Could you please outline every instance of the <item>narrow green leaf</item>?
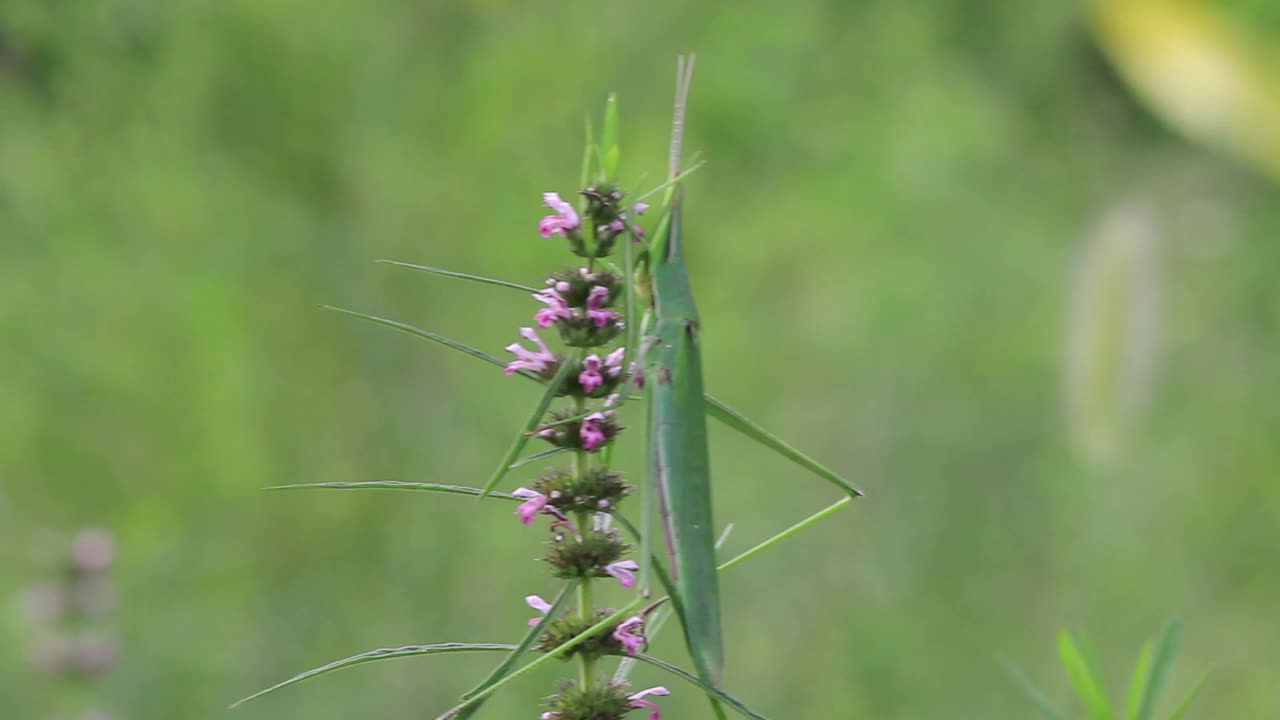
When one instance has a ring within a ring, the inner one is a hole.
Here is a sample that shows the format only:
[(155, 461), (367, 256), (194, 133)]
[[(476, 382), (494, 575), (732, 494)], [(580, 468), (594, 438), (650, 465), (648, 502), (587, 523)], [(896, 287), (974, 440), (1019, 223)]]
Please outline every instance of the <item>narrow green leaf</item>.
[(573, 596), (574, 583), (566, 583), (549, 610), (536, 625), (532, 626), (512, 652), (486, 678), (473, 689), (463, 695), (463, 699), (469, 699), (510, 672), (522, 654), (528, 651), (531, 646), (562, 612)]
[[(862, 491), (837, 474), (761, 427), (756, 423), (707, 393), (705, 406), (707, 414), (750, 438), (759, 442), (853, 495), (863, 495)], [(485, 361), (495, 366), (505, 368), (506, 362), (472, 347), (438, 334), (399, 322), (346, 309), (329, 306), (324, 306), (328, 309), (393, 328), (435, 342)], [(544, 379), (521, 371), (521, 376), (539, 383), (545, 383)], [(628, 327), (634, 326), (633, 318)]]
[[(482, 489), (466, 486), (447, 485), (432, 483), (393, 481), (372, 481), (368, 482), (341, 482), (305, 483), (265, 487), (264, 490), (336, 489), (383, 489), (421, 491), (450, 494), (477, 496), (482, 494)], [(493, 492), (489, 495), (505, 499), (520, 500), (513, 495), (507, 493)]]
[[(574, 583), (567, 583), (552, 604), (551, 608), (536, 625), (530, 627), (526, 634), (512, 652), (477, 686), (462, 696), (465, 701), (509, 674), (519, 659), (560, 615), (573, 596)], [(483, 704), (483, 700), (462, 710), (456, 715), (456, 720), (465, 720), (475, 714)]]
[[(581, 166), (579, 189), (587, 187), (590, 181), (591, 162), (592, 151), (594, 144), (592, 123), (590, 115), (588, 113), (585, 118), (585, 143)], [(585, 210), (585, 197), (579, 196), (579, 208), (580, 214)]]
[[(675, 602), (669, 602), (666, 606), (658, 608), (646, 619), (645, 628), (645, 635), (647, 642), (651, 645), (659, 634), (667, 622), (674, 614)], [(634, 658), (626, 657), (621, 660), (618, 668), (614, 675), (614, 682), (621, 682), (626, 681), (635, 662)], [(717, 551), (721, 550), (734, 529), (734, 524), (730, 523), (725, 528), (716, 544)], [(639, 536), (634, 526), (622, 516), (615, 513), (614, 517), (627, 528), (631, 535), (638, 540)], [(663, 582), (669, 593), (674, 590), (674, 585), (664, 573)], [(655, 563), (657, 558), (651, 558)], [(674, 599), (669, 596), (669, 601)]]
[(616, 178), (620, 151), (619, 146), (619, 115), (617, 99), (615, 93), (610, 93), (607, 100), (604, 119), (601, 149), (603, 154), (603, 169), (604, 179), (611, 182)]
[(1064, 631), (1059, 634), (1058, 644), (1061, 661), (1068, 673), (1069, 679), (1091, 716), (1095, 720), (1111, 720), (1113, 716), (1104, 688), (1099, 679), (1095, 668), (1089, 664), (1069, 633)]
[[(515, 469), (530, 463), (539, 461), (569, 451), (565, 448), (561, 447), (557, 447), (527, 456), (516, 461), (509, 465), (509, 469)], [(498, 495), (498, 493), (489, 493), (492, 495)]]
[(1137, 720), (1144, 689), (1152, 659), (1152, 644), (1148, 642), (1143, 646), (1135, 665), (1131, 677), (1126, 702), (1125, 716), (1127, 720)]
[(864, 493), (843, 477), (806, 455), (735, 410), (710, 395), (706, 395), (706, 405), (708, 415), (769, 448), (786, 458), (827, 480), (849, 495), (860, 496)]
[[(676, 584), (656, 556), (648, 555), (648, 563), (654, 570), (661, 584), (667, 593), (666, 599), (670, 612), (650, 621), (646, 621), (646, 641), (652, 643), (658, 631), (671, 614), (677, 617), (687, 645), (691, 642), (688, 631), (688, 624), (678, 589)], [(641, 536), (637, 528), (619, 513), (615, 512), (612, 516), (635, 538), (640, 540)], [(614, 676), (617, 681), (625, 680), (635, 658), (624, 658)], [(712, 711), (717, 720), (723, 720), (726, 716), (718, 698), (708, 695)], [(715, 546), (717, 551), (728, 535), (727, 529)], [(660, 613), (667, 608), (663, 608), (656, 612)]]
[(1065, 714), (1056, 708), (1047, 698), (1018, 667), (1006, 658), (998, 656), (997, 660), (1019, 687), (1038, 708), (1047, 720), (1065, 720)]
[(538, 289), (504, 280), (453, 271), (427, 266), (386, 259), (381, 259), (376, 262), (389, 264), (448, 277), (467, 280), (475, 282), (509, 288), (528, 293), (537, 293)]
[(324, 674), (375, 661), (423, 655), (471, 652), (511, 651), (515, 645), (483, 643), (441, 643), (428, 645), (413, 645), (396, 648), (382, 648), (346, 658), (303, 672), (289, 679), (240, 700), (228, 707), (233, 708), (272, 692)]
[(1180, 645), (1181, 625), (1176, 621), (1170, 623), (1165, 629), (1158, 643), (1155, 657), (1144, 689), (1142, 702), (1137, 715), (1137, 720), (1150, 720), (1155, 710), (1155, 706), (1174, 661)]
[[(584, 641), (608, 627), (612, 627), (641, 604), (642, 598), (637, 597), (626, 605), (562, 644), (491, 684), (440, 715), (436, 720), (456, 720), (458, 714), (466, 708), (480, 702), (503, 686), (542, 665), (563, 655)], [(507, 645), (504, 649), (513, 650), (515, 646)]]
[(482, 498), (489, 493), (505, 476), (514, 462), (531, 438), (530, 434), (538, 425), (566, 379), (576, 364), (565, 359), (553, 379), (547, 384), (546, 389), (523, 428), (518, 434), (500, 464), (482, 490)]
[(657, 658), (643, 654), (636, 654), (636, 659), (655, 666), (675, 675), (698, 687), (710, 696), (724, 703), (744, 716), (758, 720), (768, 720), (766, 717), (748, 708), (743, 703), (714, 685), (709, 684), (692, 673)]
[(1199, 693), (1208, 678), (1210, 673), (1206, 672), (1195, 684), (1190, 692), (1178, 706), (1174, 713), (1170, 716), (1169, 720), (1180, 720)]
[[(505, 369), (506, 363), (497, 358), (470, 346), (438, 334), (399, 322), (351, 310), (330, 306), (324, 306), (324, 308), (389, 327), (420, 337), (424, 338)], [(532, 379), (538, 379), (528, 375), (524, 375)]]

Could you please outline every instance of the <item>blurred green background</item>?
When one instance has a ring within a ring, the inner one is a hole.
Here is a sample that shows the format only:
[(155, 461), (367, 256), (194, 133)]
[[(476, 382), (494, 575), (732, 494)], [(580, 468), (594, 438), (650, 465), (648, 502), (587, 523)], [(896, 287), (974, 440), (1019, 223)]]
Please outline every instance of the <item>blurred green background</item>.
[[(120, 666), (102, 685), (103, 704), (125, 719), (435, 717), (494, 663), (492, 655), (412, 659), (342, 672), (227, 713), (227, 703), (303, 669), (378, 646), (457, 640), (512, 641), (525, 629), (522, 596), (556, 587), (534, 561), (542, 534), (519, 526), (508, 505), (395, 493), (260, 493), (274, 483), (392, 479), (481, 484), (535, 400), (535, 389), (461, 355), (320, 309), (326, 302), (400, 319), (500, 353), (537, 306), (518, 294), (373, 264), (378, 257), (430, 264), (533, 283), (568, 262), (561, 243), (536, 235), (542, 190), (573, 191), (585, 117), (614, 89), (623, 107), (623, 177), (661, 177), (676, 54), (699, 52), (687, 145), (711, 161), (689, 185), (690, 264), (704, 319), (709, 389), (861, 484), (869, 494), (849, 511), (725, 576), (730, 689), (772, 718), (1032, 718), (1034, 711), (995, 662), (1007, 654), (1062, 703), (1070, 696), (1052, 644), (1062, 626), (1090, 633), (1116, 693), (1140, 644), (1174, 616), (1188, 627), (1172, 694), (1214, 668), (1193, 717), (1256, 718), (1279, 716), (1280, 371), (1275, 343), (1280, 327), (1280, 202), (1266, 175), (1185, 140), (1138, 100), (1097, 47), (1084, 8), (1063, 2), (518, 3), (514, 2), (11, 0), (0, 8), (0, 585), (6, 598), (40, 577), (41, 529), (104, 525), (120, 537)], [(835, 498), (827, 486), (717, 425), (712, 429), (718, 519), (738, 524), (728, 549), (740, 550)], [(49, 718), (59, 689), (26, 665), (28, 630), (12, 611), (0, 620), (0, 693), (7, 718)], [(561, 668), (524, 680), (486, 706), (485, 717), (533, 718)], [(664, 718), (703, 718), (707, 708), (692, 688), (642, 669), (636, 681), (669, 683)], [(675, 633), (655, 649), (687, 665)], [(621, 456), (635, 470), (635, 432)]]

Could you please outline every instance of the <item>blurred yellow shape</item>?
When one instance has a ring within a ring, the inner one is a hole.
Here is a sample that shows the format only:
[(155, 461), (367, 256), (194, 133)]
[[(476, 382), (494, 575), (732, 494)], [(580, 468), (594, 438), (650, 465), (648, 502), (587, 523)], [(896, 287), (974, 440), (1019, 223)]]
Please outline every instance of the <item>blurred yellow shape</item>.
[(1260, 43), (1229, 22), (1220, 12), (1197, 0), (1094, 0), (1091, 4), (1091, 18), (1099, 44), (1119, 72), (1149, 106), (1176, 129), (1191, 138), (1228, 151), (1273, 177), (1280, 178), (1280, 60)]
[(1135, 423), (1149, 396), (1157, 352), (1159, 295), (1158, 239), (1153, 210), (1143, 201), (1127, 200), (1110, 207), (1085, 245), (1076, 270), (1069, 311), (1064, 378), (1065, 407), (1073, 446), (1080, 455), (1095, 465), (1107, 465), (1120, 457), (1128, 429)]

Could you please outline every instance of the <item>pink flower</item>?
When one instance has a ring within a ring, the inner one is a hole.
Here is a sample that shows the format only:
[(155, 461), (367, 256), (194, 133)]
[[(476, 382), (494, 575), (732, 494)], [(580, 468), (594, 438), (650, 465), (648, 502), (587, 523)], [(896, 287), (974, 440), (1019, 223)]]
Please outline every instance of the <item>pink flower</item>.
[(631, 588), (635, 586), (636, 582), (635, 573), (639, 568), (636, 562), (627, 560), (607, 564), (604, 569), (606, 573), (618, 579), (623, 588)]
[(587, 297), (587, 317), (594, 321), (596, 327), (603, 327), (616, 317), (616, 313), (610, 310), (603, 309), (603, 303), (607, 301), (609, 296), (609, 289), (603, 286), (594, 286)]
[(604, 384), (605, 380), (600, 371), (602, 366), (599, 356), (592, 354), (583, 359), (583, 370), (578, 377), (578, 381), (582, 386), (585, 392), (589, 394), (595, 391), (599, 387)]
[(628, 654), (634, 655), (646, 641), (642, 633), (644, 621), (641, 616), (634, 616), (619, 624), (612, 633), (612, 638), (622, 644)]
[(524, 327), (519, 330), (522, 336), (536, 345), (537, 351), (531, 351), (516, 343), (506, 346), (506, 350), (516, 355), (516, 359), (506, 366), (505, 373), (510, 375), (522, 370), (531, 370), (535, 372), (542, 372), (548, 369), (551, 363), (557, 362), (558, 358), (549, 349), (532, 328)]
[(625, 347), (619, 347), (607, 356), (604, 363), (610, 378), (616, 378), (619, 374), (621, 370), (621, 366), (625, 355)]
[(650, 205), (646, 203), (642, 202), (638, 202), (633, 205), (633, 210), (636, 215), (640, 215), (649, 209)]
[[(525, 598), (525, 603), (545, 616), (552, 608), (551, 604), (545, 601), (541, 596), (535, 595), (530, 595)], [(534, 617), (527, 622), (530, 627), (537, 625), (543, 619)]]
[(554, 235), (564, 235), (580, 226), (580, 220), (578, 214), (570, 204), (562, 200), (558, 194), (553, 192), (543, 193), (544, 203), (556, 213), (544, 217), (539, 224), (539, 231), (543, 237), (550, 237)]
[(116, 546), (114, 536), (108, 531), (97, 528), (91, 528), (80, 531), (74, 538), (72, 550), (72, 559), (77, 568), (85, 572), (92, 573), (104, 571), (110, 567), (115, 560)]
[[(535, 316), (535, 321), (539, 328), (545, 329), (562, 319), (570, 319), (574, 318), (574, 313), (557, 288), (547, 288), (532, 295), (535, 299), (548, 305), (548, 307), (538, 311)], [(558, 285), (569, 285), (566, 283), (558, 283)]]
[(606, 420), (606, 416), (602, 413), (598, 412), (590, 415), (583, 420), (579, 433), (583, 443), (583, 448), (588, 451), (594, 451), (606, 442), (607, 437), (599, 425)]
[(547, 712), (540, 716), (541, 720), (560, 720), (562, 714), (555, 712)]
[(651, 712), (649, 716), (650, 720), (660, 720), (660, 712), (657, 705), (652, 701), (644, 699), (646, 695), (666, 696), (670, 695), (670, 691), (666, 688), (662, 686), (658, 686), (642, 690), (628, 697), (632, 708), (639, 709), (650, 709)]
[(535, 516), (546, 508), (550, 500), (547, 496), (527, 488), (522, 487), (515, 490), (512, 495), (527, 500), (517, 508), (516, 513), (520, 516), (523, 524), (528, 525), (532, 524)]

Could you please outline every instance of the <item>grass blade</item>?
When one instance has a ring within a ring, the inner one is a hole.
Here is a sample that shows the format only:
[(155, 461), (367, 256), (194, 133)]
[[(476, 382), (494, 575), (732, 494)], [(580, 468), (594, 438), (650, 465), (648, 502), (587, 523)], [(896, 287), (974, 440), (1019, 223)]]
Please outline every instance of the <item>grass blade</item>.
[[(637, 597), (626, 605), (551, 651), (543, 654), (534, 660), (494, 682), (484, 689), (476, 691), (474, 695), (438, 716), (436, 720), (456, 720), (459, 714), (468, 707), (478, 704), (501, 687), (542, 665), (565, 654), (588, 638), (617, 623), (624, 617), (635, 610), (644, 599)], [(502, 649), (513, 650), (515, 646), (505, 645)]]
[(635, 659), (653, 665), (680, 677), (690, 683), (697, 686), (710, 696), (732, 708), (744, 716), (756, 720), (769, 720), (766, 717), (748, 708), (740, 701), (718, 688), (705, 682), (695, 675), (676, 666), (654, 657), (643, 654), (636, 654)]
[(289, 679), (240, 700), (228, 707), (233, 708), (272, 692), (324, 674), (375, 661), (424, 655), (470, 652), (508, 651), (514, 649), (514, 645), (483, 643), (441, 643), (428, 645), (413, 645), (396, 648), (382, 648), (346, 658), (303, 672)]
[(1137, 660), (1131, 676), (1126, 702), (1125, 716), (1127, 720), (1136, 720), (1140, 707), (1146, 681), (1149, 674), (1152, 658), (1152, 646), (1150, 642), (1144, 644)]
[(503, 677), (508, 673), (518, 660), (519, 656), (528, 650), (537, 639), (560, 614), (573, 596), (574, 583), (566, 583), (549, 610), (536, 625), (531, 627), (525, 636), (506, 659), (498, 666), (479, 684), (472, 690), (464, 694), (463, 698), (468, 699)]
[[(508, 675), (519, 659), (562, 612), (573, 596), (574, 583), (567, 583), (553, 603), (551, 608), (536, 625), (532, 626), (521, 641), (503, 661), (477, 686), (462, 696), (465, 701)], [(456, 720), (465, 720), (478, 711), (483, 701), (462, 709), (456, 716)]]
[(1168, 720), (1180, 720), (1199, 693), (1208, 678), (1210, 673), (1206, 672), (1193, 687), (1190, 692), (1179, 705), (1175, 711)]
[(508, 281), (427, 266), (386, 259), (380, 259), (375, 262), (388, 264), (439, 275), (502, 287), (506, 287), (528, 293), (536, 293), (539, 289)]
[[(264, 487), (264, 490), (339, 489), (381, 489), (422, 491), (439, 493), (478, 496), (482, 494), (481, 488), (430, 483), (394, 481), (370, 481), (368, 482), (340, 482), (306, 483)], [(515, 500), (520, 499), (507, 493), (492, 492), (492, 496)]]
[(506, 368), (506, 363), (497, 358), (470, 346), (438, 334), (403, 323), (351, 310), (326, 305), (324, 308), (389, 327), (420, 337), (430, 340), (502, 368)]
[(1066, 720), (1065, 714), (1058, 710), (1019, 668), (1006, 658), (1000, 656), (997, 660), (1019, 687), (1038, 708), (1047, 720)]
[(1164, 631), (1158, 643), (1156, 654), (1145, 687), (1137, 716), (1137, 720), (1149, 720), (1154, 712), (1155, 705), (1175, 658), (1180, 644), (1181, 624), (1175, 621), (1169, 624)]
[[(672, 607), (662, 607), (657, 610), (646, 620), (645, 633), (647, 642), (652, 643), (665, 625), (667, 620), (674, 614)], [(636, 661), (631, 656), (623, 659), (613, 677), (615, 682), (621, 682), (626, 681)], [(716, 546), (717, 551), (721, 550), (734, 528), (734, 523), (729, 523), (717, 541)], [(623, 517), (615, 514), (615, 519), (620, 520), (635, 538), (639, 537), (634, 527)], [(668, 587), (673, 587), (668, 578), (663, 584)]]
[(1061, 662), (1067, 670), (1070, 681), (1094, 720), (1111, 720), (1113, 716), (1106, 695), (1095, 668), (1086, 659), (1069, 633), (1064, 631), (1059, 634), (1058, 645)]
[(530, 433), (538, 426), (559, 389), (576, 365), (566, 359), (561, 364), (555, 376), (547, 385), (543, 394), (522, 430), (518, 434), (497, 469), (482, 490), (481, 498), (486, 497), (503, 478), (531, 438)]
[[(557, 455), (569, 451), (565, 448), (559, 447), (530, 455), (515, 461), (509, 465), (509, 469), (515, 469), (525, 465)], [(501, 493), (491, 492), (490, 495), (501, 496)]]
[[(707, 393), (704, 397), (706, 414), (751, 438), (834, 484), (847, 494), (862, 495), (862, 491), (836, 473), (761, 427), (756, 423)], [(507, 367), (505, 362), (473, 347), (438, 334), (400, 322), (355, 311), (331, 306), (324, 306), (328, 309), (399, 330), (443, 345), (502, 368)], [(540, 378), (522, 371), (521, 376), (536, 382), (545, 382)], [(628, 327), (635, 327), (634, 318), (629, 318)], [(628, 345), (628, 353), (633, 352)]]
[(784, 457), (832, 483), (846, 493), (853, 496), (860, 496), (864, 493), (850, 482), (820, 463), (803, 453), (743, 415), (708, 394), (706, 400), (707, 414), (752, 439), (773, 450)]

